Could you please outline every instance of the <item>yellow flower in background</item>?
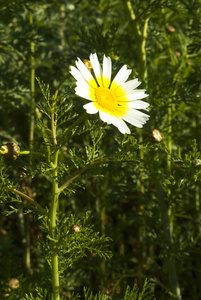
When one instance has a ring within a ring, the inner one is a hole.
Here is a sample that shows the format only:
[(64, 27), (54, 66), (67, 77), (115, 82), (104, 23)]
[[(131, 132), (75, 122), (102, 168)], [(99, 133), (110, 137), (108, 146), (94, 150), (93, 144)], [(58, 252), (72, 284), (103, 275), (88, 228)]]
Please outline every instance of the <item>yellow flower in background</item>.
[(99, 112), (100, 119), (108, 124), (112, 124), (117, 127), (122, 134), (130, 134), (131, 133), (125, 121), (137, 127), (141, 128), (146, 121), (148, 120), (149, 116), (138, 109), (146, 109), (149, 105), (149, 103), (139, 100), (148, 96), (143, 89), (135, 89), (142, 83), (135, 79), (128, 81), (127, 80), (131, 72), (126, 65), (123, 66), (111, 82), (112, 64), (111, 58), (104, 55), (102, 69), (101, 67), (96, 53), (90, 55), (90, 61), (93, 71), (93, 75), (79, 57), (77, 58), (76, 67), (72, 66), (70, 73), (76, 80), (76, 86), (75, 91), (77, 95), (90, 101), (90, 103), (88, 103), (83, 106), (87, 112), (87, 113), (92, 114)]

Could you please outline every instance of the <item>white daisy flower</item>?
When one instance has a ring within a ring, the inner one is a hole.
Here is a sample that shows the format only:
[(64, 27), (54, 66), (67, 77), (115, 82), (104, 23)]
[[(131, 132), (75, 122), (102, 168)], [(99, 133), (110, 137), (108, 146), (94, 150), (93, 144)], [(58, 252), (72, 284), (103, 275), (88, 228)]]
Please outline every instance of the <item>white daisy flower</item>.
[(143, 124), (148, 120), (149, 116), (137, 109), (145, 109), (150, 105), (142, 100), (139, 100), (148, 96), (143, 89), (135, 89), (142, 83), (135, 79), (128, 81), (127, 80), (131, 72), (125, 65), (121, 68), (111, 83), (111, 77), (112, 65), (111, 58), (104, 55), (102, 69), (101, 67), (96, 53), (90, 55), (90, 61), (94, 75), (91, 74), (90, 69), (79, 58), (75, 61), (77, 68), (71, 65), (71, 74), (76, 80), (76, 86), (75, 91), (77, 95), (90, 101), (90, 103), (88, 103), (83, 106), (89, 115), (99, 112), (100, 119), (108, 124), (112, 124), (117, 127), (122, 134), (130, 134), (131, 133), (125, 121), (137, 127), (142, 128)]

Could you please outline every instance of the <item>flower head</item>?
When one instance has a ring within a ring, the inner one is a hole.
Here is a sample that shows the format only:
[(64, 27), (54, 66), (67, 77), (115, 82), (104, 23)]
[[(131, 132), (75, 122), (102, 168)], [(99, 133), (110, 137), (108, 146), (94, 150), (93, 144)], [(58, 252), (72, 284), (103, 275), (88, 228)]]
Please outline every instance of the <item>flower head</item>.
[(111, 80), (112, 65), (111, 58), (104, 55), (102, 69), (101, 67), (96, 53), (90, 55), (90, 62), (93, 69), (93, 75), (81, 60), (79, 57), (75, 62), (77, 67), (71, 66), (70, 74), (76, 79), (76, 86), (75, 91), (77, 95), (90, 101), (90, 103), (88, 103), (83, 106), (90, 115), (99, 112), (100, 119), (108, 124), (112, 124), (118, 128), (120, 132), (124, 134), (126, 133), (130, 134), (130, 130), (124, 121), (125, 121), (137, 127), (141, 128), (148, 119), (149, 115), (137, 110), (140, 109), (145, 109), (150, 105), (142, 100), (139, 100), (148, 96), (143, 89), (135, 89), (142, 83), (135, 79), (128, 81), (127, 80), (131, 72), (126, 65), (122, 67), (112, 81)]
[(18, 155), (19, 157), (20, 151), (20, 147), (16, 144), (12, 142), (10, 142), (5, 145), (1, 146), (0, 151), (0, 155), (3, 155), (6, 160), (12, 160), (10, 161), (17, 159)]

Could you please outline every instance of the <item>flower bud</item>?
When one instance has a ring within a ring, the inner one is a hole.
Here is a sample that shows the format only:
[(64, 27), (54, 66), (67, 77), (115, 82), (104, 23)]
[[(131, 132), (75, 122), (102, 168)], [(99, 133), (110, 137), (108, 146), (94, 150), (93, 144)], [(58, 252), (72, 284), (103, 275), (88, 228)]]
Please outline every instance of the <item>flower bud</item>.
[(195, 167), (201, 166), (201, 160), (199, 159), (198, 158), (195, 162)]
[(175, 55), (179, 58), (181, 55), (182, 54), (178, 51), (175, 51)]
[(42, 114), (38, 108), (36, 108), (35, 111), (36, 116), (39, 120), (40, 118), (41, 120)]
[(12, 142), (10, 142), (5, 145), (1, 146), (0, 150), (0, 154), (4, 154), (3, 155), (5, 159), (5, 160), (9, 160), (11, 161), (15, 160), (19, 156), (20, 150), (19, 146), (16, 144)]
[(75, 224), (74, 224), (72, 228), (74, 232), (78, 233), (79, 231), (80, 233), (81, 228), (80, 230), (80, 226), (79, 226)]
[(163, 141), (162, 140), (162, 136), (159, 130), (155, 129), (153, 130), (152, 131), (152, 136), (154, 140), (154, 141), (159, 142)]
[(167, 27), (166, 25), (166, 30), (171, 33), (175, 32), (175, 28), (172, 26), (168, 25)]
[(14, 278), (10, 279), (9, 283), (9, 287), (13, 289), (17, 289), (19, 287), (20, 283), (18, 279), (17, 278)]

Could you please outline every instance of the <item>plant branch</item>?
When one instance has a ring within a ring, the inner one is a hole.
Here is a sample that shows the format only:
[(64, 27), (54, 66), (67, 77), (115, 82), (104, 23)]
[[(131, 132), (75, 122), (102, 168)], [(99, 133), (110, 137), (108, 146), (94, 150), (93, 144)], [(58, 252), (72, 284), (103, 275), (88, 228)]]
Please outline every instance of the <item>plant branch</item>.
[(23, 198), (25, 199), (31, 204), (37, 208), (41, 211), (43, 215), (47, 215), (47, 212), (41, 205), (34, 201), (34, 199), (33, 199), (27, 195), (16, 189), (14, 189), (9, 187), (7, 187), (15, 193), (19, 195)]
[(55, 118), (54, 109), (55, 103), (54, 103), (51, 109), (51, 127), (52, 133), (53, 143), (55, 147), (57, 144), (56, 133)]
[[(32, 148), (34, 139), (34, 132), (35, 114), (35, 59), (34, 57), (35, 45), (33, 41), (31, 41), (30, 44), (30, 49), (31, 53), (30, 58), (30, 89), (31, 93), (30, 112), (30, 120), (29, 139), (29, 143), (31, 148)], [(29, 21), (30, 25), (33, 25), (33, 16), (32, 12), (29, 12)]]
[(70, 178), (63, 184), (58, 188), (58, 192), (61, 193), (68, 185), (68, 184), (78, 177), (78, 176), (95, 166), (100, 164), (108, 162), (110, 159), (114, 157), (114, 155), (110, 155), (112, 156), (109, 156), (101, 158), (100, 159), (95, 161), (90, 164), (89, 164), (80, 170), (79, 170)]
[(60, 147), (65, 139), (66, 141), (66, 139), (68, 136), (76, 126), (78, 126), (81, 122), (85, 120), (87, 116), (87, 113), (86, 112), (72, 124), (64, 134), (62, 140), (61, 145), (60, 143)]
[(52, 197), (50, 213), (49, 218), (49, 227), (50, 235), (52, 239), (50, 242), (50, 247), (52, 252), (51, 257), (52, 277), (53, 296), (53, 300), (58, 300), (60, 299), (59, 290), (59, 279), (58, 258), (58, 254), (55, 246), (55, 242), (54, 242), (56, 238), (55, 234), (56, 226), (56, 218), (59, 198), (58, 187), (57, 177), (58, 177), (57, 171), (58, 159), (58, 150), (54, 153), (53, 162), (54, 167), (52, 177)]
[(122, 0), (128, 15), (132, 24), (134, 34), (136, 39), (136, 43), (138, 52), (139, 62), (140, 76), (144, 79), (142, 80), (146, 80), (147, 75), (146, 64), (146, 53), (145, 46), (147, 33), (148, 23), (150, 16), (149, 16), (145, 19), (143, 27), (141, 32), (138, 20), (137, 19), (134, 11), (132, 7), (132, 5), (130, 1), (126, 1)]

